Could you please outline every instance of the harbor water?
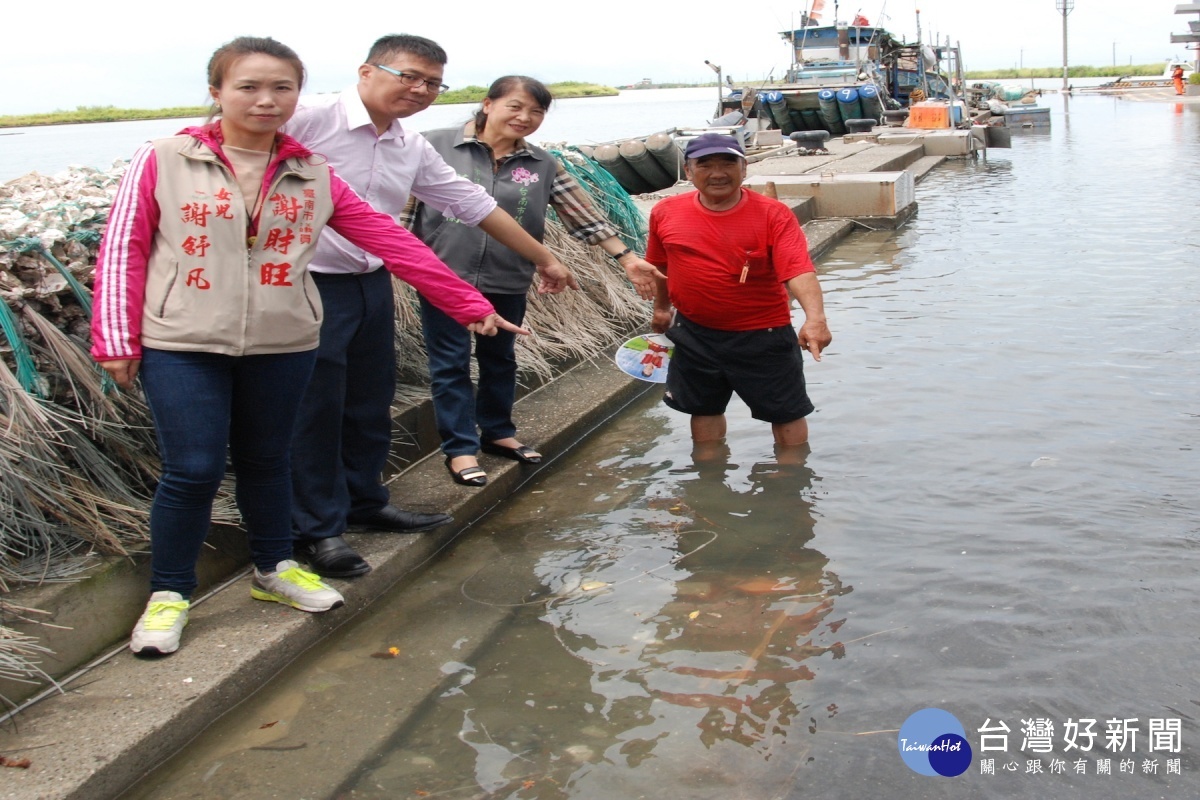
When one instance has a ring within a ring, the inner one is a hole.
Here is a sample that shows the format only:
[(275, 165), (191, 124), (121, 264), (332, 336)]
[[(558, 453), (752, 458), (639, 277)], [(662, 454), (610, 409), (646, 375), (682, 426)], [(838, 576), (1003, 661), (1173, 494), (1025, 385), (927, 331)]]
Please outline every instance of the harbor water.
[[(716, 105), (716, 87), (626, 91), (617, 96), (567, 99), (556, 101), (537, 135), (538, 142), (584, 144), (638, 136), (674, 127), (704, 126)], [(149, 139), (172, 135), (187, 126), (204, 120), (169, 119), (89, 124), (28, 127), (0, 130), (0, 183), (33, 171), (51, 176), (71, 164), (107, 169), (117, 160), (130, 158), (138, 146)], [(435, 105), (406, 121), (405, 126), (420, 131), (465, 124), (478, 104)]]
[[(1200, 170), (1200, 106), (1103, 97), (1050, 98), (1053, 128), (1015, 134), (1012, 149), (943, 164), (916, 188), (920, 211), (901, 231), (858, 231), (818, 264), (834, 341), (821, 363), (805, 363), (816, 411), (804, 459), (776, 459), (769, 430), (734, 402), (726, 448), (692, 453), (685, 418), (660, 406), (656, 389), (530, 481), (515, 498), (471, 527), (441, 559), (290, 667), (128, 795), (139, 798), (899, 798), (1188, 798), (1200, 795), (1197, 579), (1200, 563), (1200, 371), (1200, 229), (1195, 218), (1196, 176)], [(898, 744), (912, 715), (936, 707), (955, 717), (972, 752), (962, 775), (919, 774)]]

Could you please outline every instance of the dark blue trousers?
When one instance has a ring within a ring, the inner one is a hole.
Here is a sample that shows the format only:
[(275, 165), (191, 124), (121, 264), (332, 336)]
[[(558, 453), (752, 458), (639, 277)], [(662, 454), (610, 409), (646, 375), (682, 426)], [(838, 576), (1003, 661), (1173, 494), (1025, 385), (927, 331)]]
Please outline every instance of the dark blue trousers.
[(273, 572), (279, 562), (292, 557), (289, 451), (297, 408), (313, 367), (314, 351), (237, 357), (208, 353), (170, 351), (144, 348), (140, 375), (154, 421), (163, 470), (153, 501), (150, 517), (152, 591), (174, 591), (188, 597), (197, 585), (195, 566), (210, 527), (212, 502), (224, 476), (228, 449), (236, 481), (236, 501), (248, 532), (252, 559), (261, 572)]
[(324, 314), (314, 372), (300, 407), (292, 451), (293, 512), (292, 525), (296, 539), (328, 538), (343, 535), (349, 523), (369, 516), (388, 503), (388, 493), (381, 481), (392, 443), (391, 408), (395, 396), (394, 311), (391, 275), (382, 268), (369, 273), (338, 275), (312, 273), (321, 296)]
[[(470, 365), (472, 346), (472, 333), (421, 297), (423, 333), (429, 357), (432, 394), (438, 431), (442, 441), (442, 450), (447, 456), (473, 455), (479, 452), (480, 438), (488, 442), (515, 436), (516, 428), (512, 418), (516, 384), (515, 334), (500, 330), (495, 336), (475, 336), (475, 354), (479, 372), (479, 384), (477, 393), (471, 379)], [(526, 307), (526, 294), (483, 294), (503, 318), (519, 326), (523, 320)]]

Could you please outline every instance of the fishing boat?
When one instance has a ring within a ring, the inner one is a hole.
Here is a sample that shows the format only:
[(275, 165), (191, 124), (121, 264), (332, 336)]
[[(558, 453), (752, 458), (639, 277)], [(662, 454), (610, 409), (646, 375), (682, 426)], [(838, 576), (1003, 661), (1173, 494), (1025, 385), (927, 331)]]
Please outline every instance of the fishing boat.
[[(779, 33), (791, 46), (793, 60), (782, 83), (737, 87), (730, 81), (723, 89), (713, 120), (702, 130), (673, 129), (642, 138), (595, 146), (585, 152), (632, 194), (644, 194), (671, 186), (683, 177), (682, 147), (690, 137), (707, 131), (737, 135), (751, 160), (794, 146), (808, 152), (821, 152), (829, 137), (868, 132), (882, 122), (926, 129), (970, 127), (973, 111), (954, 88), (964, 85), (958, 47), (905, 42), (858, 14), (848, 23), (818, 24), (823, 0), (814, 0), (811, 9), (803, 14), (801, 27)], [(955, 77), (953, 82), (941, 70), (943, 62)], [(721, 84), (721, 68), (710, 63)]]
[(1183, 78), (1186, 83), (1193, 70), (1193, 66), (1190, 62), (1175, 58), (1166, 60), (1163, 71), (1159, 76), (1139, 76), (1127, 75), (1121, 76), (1114, 80), (1094, 87), (1086, 87), (1076, 90), (1080, 91), (1102, 93), (1117, 93), (1131, 90), (1168, 88), (1173, 86), (1172, 75), (1177, 67), (1182, 68), (1184, 73)]
[(900, 120), (914, 101), (949, 101), (952, 115), (958, 123), (965, 117), (961, 104), (956, 108), (954, 84), (940, 69), (944, 61), (961, 87), (961, 60), (957, 47), (906, 42), (859, 14), (849, 22), (820, 25), (819, 17), (824, 0), (815, 0), (811, 9), (802, 15), (801, 27), (779, 33), (791, 45), (792, 61), (782, 83), (769, 86), (735, 88), (722, 98), (715, 117), (727, 125), (738, 118), (760, 120), (758, 127), (780, 128), (786, 136), (796, 131), (821, 130), (840, 136), (856, 126), (846, 126), (849, 121), (870, 120), (881, 124), (893, 111)]

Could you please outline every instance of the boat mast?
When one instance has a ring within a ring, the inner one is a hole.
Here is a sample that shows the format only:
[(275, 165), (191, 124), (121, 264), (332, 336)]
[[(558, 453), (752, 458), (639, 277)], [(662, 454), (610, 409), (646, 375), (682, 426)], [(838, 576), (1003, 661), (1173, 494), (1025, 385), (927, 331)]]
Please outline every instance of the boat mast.
[(926, 66), (924, 63), (922, 38), (920, 18), (920, 11), (916, 8), (917, 36), (917, 57), (916, 61), (919, 78), (920, 86), (927, 100), (929, 97), (929, 90), (926, 72)]
[(793, 62), (798, 65), (803, 63), (803, 50), (807, 34), (807, 30), (812, 21), (811, 13), (812, 9), (810, 2), (806, 2), (806, 8), (802, 20), (800, 43), (798, 49), (795, 45), (793, 28)]

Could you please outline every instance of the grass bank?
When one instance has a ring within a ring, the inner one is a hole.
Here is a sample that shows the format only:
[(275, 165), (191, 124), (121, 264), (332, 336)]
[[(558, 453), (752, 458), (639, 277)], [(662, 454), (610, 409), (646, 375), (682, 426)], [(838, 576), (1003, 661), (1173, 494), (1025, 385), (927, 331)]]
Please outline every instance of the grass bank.
[(128, 109), (111, 106), (81, 106), (72, 111), (58, 111), (40, 114), (0, 116), (0, 128), (33, 126), (156, 119), (191, 118), (207, 116), (209, 110), (208, 106), (174, 107), (154, 110), (148, 109)]
[[(192, 118), (208, 116), (209, 106), (189, 106), (158, 109), (130, 109), (111, 106), (80, 106), (71, 112), (62, 110), (40, 114), (0, 116), (0, 128), (156, 119)], [(547, 85), (556, 99), (585, 97), (618, 95), (618, 90), (608, 86), (583, 82), (567, 81)], [(437, 98), (436, 104), (471, 103), (479, 102), (487, 95), (487, 87), (469, 86), (447, 92)]]
[[(1158, 76), (1162, 74), (1165, 62), (1157, 62), (1149, 64), (1106, 66), (1101, 67), (1087, 66), (1068, 66), (1068, 78), (1076, 78), (1138, 76)], [(969, 71), (965, 73), (966, 80), (1016, 80), (1034, 78), (1062, 78), (1062, 66), (1034, 68)]]

